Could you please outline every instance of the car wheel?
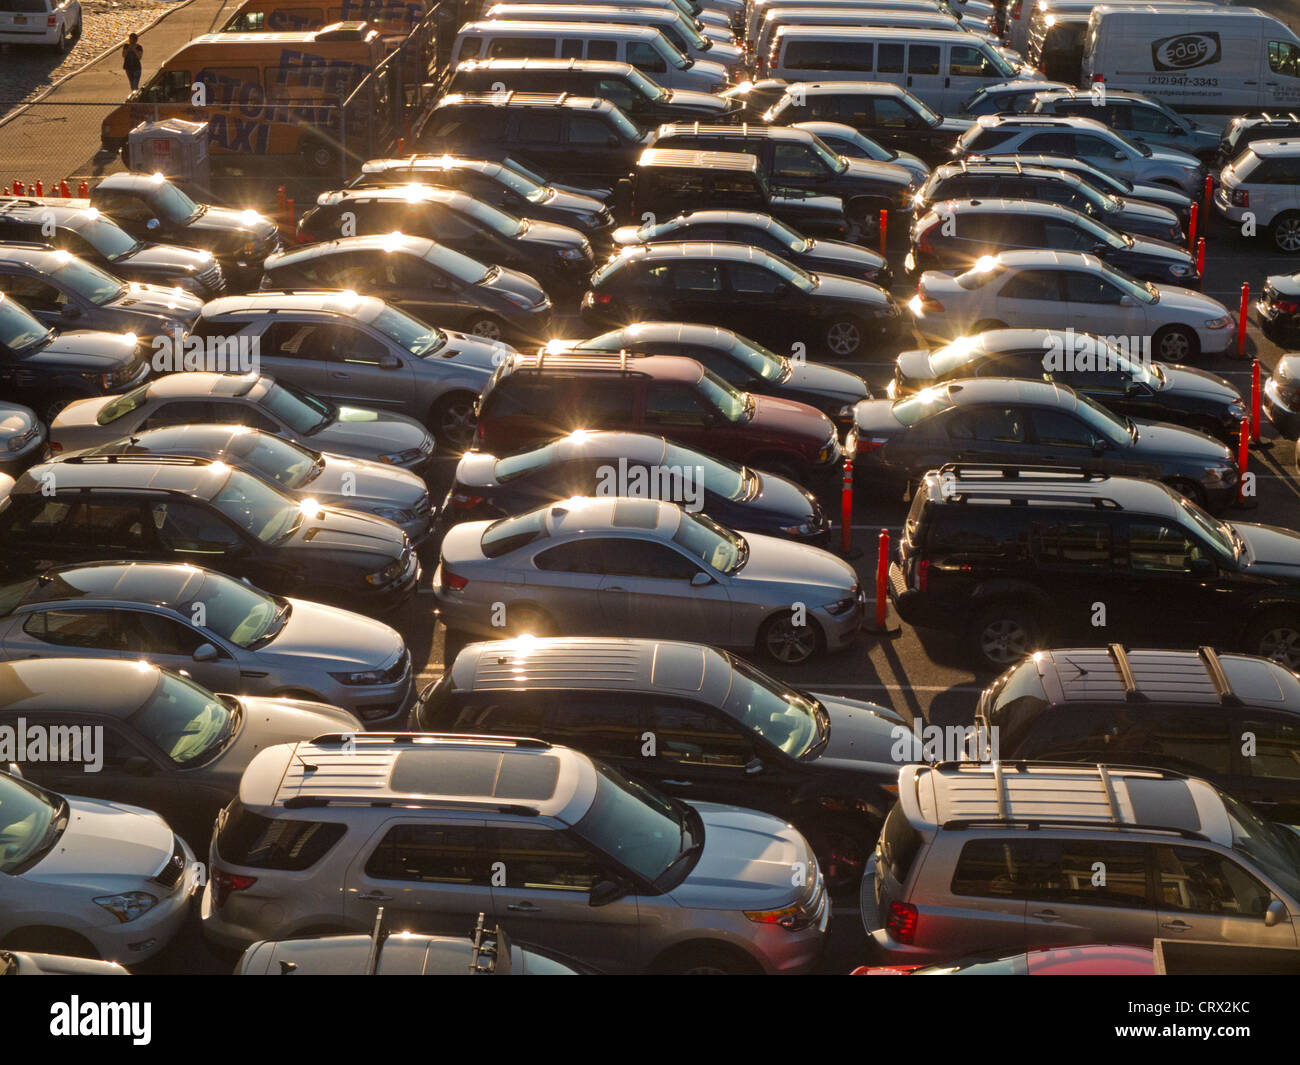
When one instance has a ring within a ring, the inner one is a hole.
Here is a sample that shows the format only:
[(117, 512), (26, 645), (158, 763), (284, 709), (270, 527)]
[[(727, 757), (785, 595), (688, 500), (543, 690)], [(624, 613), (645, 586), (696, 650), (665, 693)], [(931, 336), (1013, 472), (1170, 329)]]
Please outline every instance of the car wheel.
[(1270, 227), (1270, 234), (1276, 248), (1286, 254), (1293, 254), (1300, 253), (1300, 212), (1285, 212), (1274, 220)]
[(16, 930), (5, 937), (0, 947), (16, 951), (51, 954), (90, 959), (100, 959), (101, 955), (93, 945), (83, 937), (66, 929), (50, 927), (33, 927)]
[(70, 48), (70, 40), (66, 28), (61, 29), (58, 41), (54, 44), (49, 46), (49, 49), (56, 54), (66, 54)]
[(48, 397), (40, 409), (39, 414), (47, 427), (52, 424), (53, 420), (66, 406), (82, 397), (74, 393), (60, 393)]
[(483, 314), (472, 317), (467, 324), (465, 331), (470, 334), (491, 341), (502, 341), (506, 334), (506, 329), (501, 320), (492, 315)]
[(1195, 482), (1182, 478), (1173, 478), (1164, 482), (1170, 487), (1201, 508), (1205, 508), (1207, 504), (1207, 498), (1203, 487)]
[(683, 949), (671, 955), (655, 967), (660, 974), (683, 975), (757, 975), (761, 970), (753, 960), (739, 951), (724, 944), (702, 944)]
[(511, 637), (526, 635), (537, 637), (550, 637), (556, 635), (556, 625), (552, 618), (544, 612), (534, 607), (528, 606), (515, 607), (506, 605), (506, 624), (504, 628), (505, 634)]
[(1263, 616), (1248, 627), (1245, 639), (1245, 651), (1277, 661), (1293, 672), (1300, 671), (1300, 614), (1274, 612)]
[(1185, 326), (1177, 325), (1168, 325), (1157, 330), (1153, 337), (1153, 344), (1156, 359), (1165, 362), (1186, 362), (1198, 356), (1200, 351), (1199, 342), (1194, 332)]
[(827, 328), (825, 340), (826, 347), (831, 354), (842, 357), (849, 357), (857, 355), (863, 346), (864, 330), (862, 323), (857, 319), (849, 317), (834, 319)]
[(474, 408), (476, 397), (470, 393), (455, 393), (441, 399), (434, 407), (429, 420), (429, 427), (441, 443), (454, 450), (463, 452), (473, 445), (476, 429), (476, 419)]
[(1031, 612), (1013, 603), (997, 603), (984, 609), (973, 624), (971, 631), (973, 648), (980, 663), (1000, 672), (1024, 658), (1037, 648), (1039, 641), (1039, 626)]
[(787, 611), (766, 620), (761, 627), (757, 642), (757, 650), (771, 660), (784, 665), (798, 665), (807, 662), (819, 653), (823, 642), (819, 626), (814, 620), (806, 619), (804, 624), (796, 625), (793, 611)]
[(81, 38), (83, 30), (83, 21), (79, 20), (75, 28), (72, 38), (73, 43), (78, 42)]
[(872, 830), (865, 819), (848, 817), (832, 817), (808, 826), (804, 833), (812, 846), (824, 876), (827, 889), (835, 896), (855, 888), (860, 884), (868, 860), (879, 832), (879, 824)]
[(986, 331), (1006, 328), (1005, 324), (997, 320), (988, 319), (977, 322), (971, 329), (971, 335)]

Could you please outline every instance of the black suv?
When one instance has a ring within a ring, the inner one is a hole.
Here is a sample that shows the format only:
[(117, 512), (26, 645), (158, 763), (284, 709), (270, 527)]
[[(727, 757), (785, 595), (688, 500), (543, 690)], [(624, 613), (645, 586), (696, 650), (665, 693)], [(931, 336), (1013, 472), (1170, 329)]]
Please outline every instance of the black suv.
[(207, 459), (148, 456), (83, 456), (31, 467), (0, 499), (0, 564), (7, 575), (22, 577), (73, 561), (148, 560), (206, 565), (280, 595), (330, 602), (352, 609), (389, 609), (413, 594), (420, 567), (406, 534), (394, 523), (368, 514), (301, 503), (252, 475)]
[(742, 106), (715, 94), (663, 87), (632, 65), (615, 61), (527, 58), (517, 59), (493, 58), (463, 61), (456, 66), (446, 91), (452, 93), (476, 93), (497, 92), (501, 88), (531, 93), (566, 93), (608, 100), (641, 126), (648, 128), (670, 121), (722, 121)]
[(421, 150), (470, 154), (486, 148), (490, 152), (507, 151), (530, 165), (538, 166), (567, 180), (602, 183), (616, 181), (629, 173), (648, 140), (648, 135), (614, 104), (602, 99), (559, 93), (502, 92), (456, 93), (442, 97), (434, 107), (420, 137)]
[(1300, 669), (1300, 534), (1286, 528), (1217, 520), (1167, 486), (1152, 481), (1048, 467), (1014, 468), (952, 464), (925, 474), (916, 492), (900, 539), (899, 558), (889, 568), (888, 593), (902, 619), (919, 628), (943, 631), (967, 640), (981, 665), (1001, 671), (1038, 648), (1099, 641), (1150, 642), (1153, 633), (1172, 646), (1216, 645), (1276, 659), (1293, 671)]
[(615, 189), (619, 216), (643, 223), (697, 209), (739, 210), (766, 213), (807, 233), (836, 238), (846, 236), (850, 229), (840, 197), (812, 193), (783, 186), (769, 187), (755, 156), (739, 152), (729, 152), (647, 149), (641, 156), (631, 177)]
[(746, 152), (759, 160), (759, 171), (772, 184), (841, 198), (849, 220), (870, 224), (881, 209), (910, 211), (915, 188), (906, 169), (890, 164), (847, 158), (831, 150), (819, 138), (805, 130), (782, 126), (713, 126), (698, 124), (664, 124), (653, 135), (653, 147), (724, 152)]
[(537, 181), (508, 161), (476, 158), (442, 154), (368, 160), (362, 167), (361, 173), (348, 187), (367, 187), (412, 184), (428, 184), (462, 191), (481, 201), (501, 208), (520, 217), (556, 223), (574, 228), (596, 241), (607, 239), (605, 235), (613, 224), (613, 216), (604, 201)]
[(998, 735), (999, 758), (1154, 766), (1203, 778), (1255, 807), (1260, 816), (1288, 824), (1300, 821), (1300, 679), (1278, 662), (1239, 654), (1219, 654), (1207, 645), (1194, 652), (1155, 649), (1127, 650), (1119, 643), (1107, 647), (1045, 651), (1011, 668), (981, 694), (975, 720), (986, 736)]
[(834, 81), (792, 84), (782, 98), (762, 115), (763, 122), (784, 126), (812, 120), (832, 121), (850, 126), (885, 147), (914, 154), (931, 165), (947, 160), (958, 136), (973, 125), (973, 120), (941, 116), (904, 88), (887, 82)]
[(998, 197), (1038, 201), (1069, 207), (1121, 232), (1180, 243), (1185, 240), (1184, 230), (1176, 213), (1168, 207), (1125, 198), (1098, 189), (1076, 174), (1052, 167), (1026, 164), (1016, 157), (1004, 157), (984, 161), (965, 159), (937, 166), (915, 197), (915, 212), (919, 216), (943, 201)]
[(1275, 114), (1263, 113), (1242, 115), (1234, 118), (1225, 127), (1217, 149), (1210, 161), (1211, 167), (1217, 172), (1238, 156), (1256, 140), (1288, 139), (1300, 137), (1300, 115), (1291, 112), (1286, 114)]
[(893, 797), (900, 764), (917, 760), (921, 748), (911, 725), (899, 713), (874, 704), (792, 689), (727, 652), (698, 644), (642, 639), (586, 638), (477, 643), (465, 647), (439, 681), (424, 690), (411, 714), (409, 728), (424, 731), (524, 735), (573, 746), (665, 792), (692, 802), (726, 803), (775, 813), (793, 823), (811, 842), (832, 891), (856, 886)]
[[(24, 242), (66, 250), (124, 280), (179, 287), (204, 299), (214, 298), (225, 290), (226, 284), (220, 264), (208, 250), (170, 244), (148, 243), (138, 240), (97, 209), (71, 206), (65, 201), (31, 198), (0, 198), (0, 242)], [(47, 234), (51, 223), (55, 232)]]
[(581, 232), (561, 224), (522, 219), (462, 192), (426, 185), (344, 189), (324, 193), (298, 223), (300, 243), (331, 240), (341, 236), (395, 233), (425, 237), (484, 262), (522, 271), (546, 286), (568, 287), (584, 284), (594, 265), (592, 245)]

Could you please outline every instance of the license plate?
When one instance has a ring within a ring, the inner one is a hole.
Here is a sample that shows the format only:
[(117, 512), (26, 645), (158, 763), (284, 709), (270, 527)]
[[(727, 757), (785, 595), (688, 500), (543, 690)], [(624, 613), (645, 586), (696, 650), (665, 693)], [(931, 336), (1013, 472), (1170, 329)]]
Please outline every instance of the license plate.
[(21, 25), (26, 24), (27, 20), (26, 16), (22, 15), (13, 15), (13, 23), (17, 25)]

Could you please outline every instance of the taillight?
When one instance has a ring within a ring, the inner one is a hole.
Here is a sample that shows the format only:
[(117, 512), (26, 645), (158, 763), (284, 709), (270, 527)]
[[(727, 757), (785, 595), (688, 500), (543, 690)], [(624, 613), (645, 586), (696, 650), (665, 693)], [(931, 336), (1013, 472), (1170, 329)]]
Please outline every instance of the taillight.
[(918, 910), (914, 905), (897, 902), (891, 902), (885, 927), (895, 940), (901, 943), (913, 943), (918, 924), (919, 918)]
[(480, 418), (475, 431), (476, 442), (481, 448), (486, 442), (487, 433), (484, 422)]
[(248, 876), (228, 873), (219, 869), (213, 869), (211, 877), (214, 906), (219, 908), (224, 905), (230, 894), (235, 891), (245, 890), (256, 882), (256, 878)]
[(924, 593), (927, 589), (928, 579), (928, 572), (930, 564), (929, 560), (923, 559), (918, 562), (917, 567), (917, 590)]
[(1093, 83), (1102, 83), (1104, 80), (1103, 74), (1095, 73), (1092, 76)]
[(607, 305), (613, 302), (613, 298), (609, 293), (599, 292), (592, 292), (592, 304)]
[(460, 510), (472, 510), (484, 501), (482, 497), (463, 492), (453, 492), (451, 496), (451, 501), (454, 508)]
[(917, 296), (920, 302), (921, 309), (925, 311), (936, 312), (943, 312), (944, 308), (942, 302), (925, 292), (918, 282), (918, 292)]
[(1280, 299), (1273, 299), (1272, 306), (1277, 310), (1287, 314), (1295, 314), (1300, 312), (1300, 303), (1294, 300)]
[(1247, 189), (1241, 188), (1232, 191), (1231, 196), (1231, 201), (1234, 206), (1243, 207), (1249, 207), (1249, 193)]
[(868, 454), (880, 448), (886, 443), (888, 438), (882, 437), (865, 438), (859, 437), (857, 441), (856, 454), (861, 455)]
[(51, 453), (58, 454), (62, 452), (63, 448), (61, 443), (54, 441), (49, 441), (48, 444)]
[(55, 27), (57, 24), (57, 17), (54, 15), (47, 15), (47, 27)]
[(442, 577), (441, 582), (443, 590), (449, 590), (460, 591), (464, 590), (468, 583), (468, 579), (462, 576), (453, 573), (444, 566), (442, 569)]

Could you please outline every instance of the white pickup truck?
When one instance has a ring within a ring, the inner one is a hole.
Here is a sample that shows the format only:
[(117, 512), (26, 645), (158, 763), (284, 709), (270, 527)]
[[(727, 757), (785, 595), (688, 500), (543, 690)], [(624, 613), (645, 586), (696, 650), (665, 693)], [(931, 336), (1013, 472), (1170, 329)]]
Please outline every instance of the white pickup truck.
[(0, 0), (0, 44), (4, 43), (42, 47), (61, 53), (67, 52), (82, 35), (82, 12), (79, 0)]

